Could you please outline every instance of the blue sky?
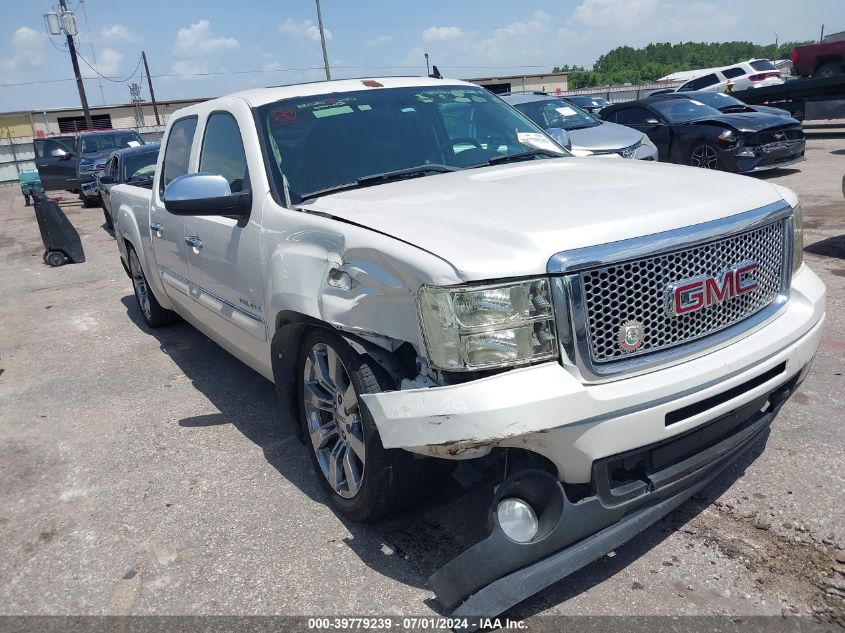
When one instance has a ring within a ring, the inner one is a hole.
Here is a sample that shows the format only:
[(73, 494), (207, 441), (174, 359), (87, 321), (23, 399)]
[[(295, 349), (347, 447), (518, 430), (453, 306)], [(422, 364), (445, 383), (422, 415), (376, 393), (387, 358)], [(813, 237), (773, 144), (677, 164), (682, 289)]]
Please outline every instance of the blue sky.
[[(553, 65), (574, 64), (591, 65), (600, 54), (623, 44), (638, 46), (653, 42), (748, 40), (760, 43), (809, 39), (817, 37), (824, 21), (828, 33), (845, 29), (844, 0), (558, 0), (428, 0), (424, 2), (340, 0), (321, 0), (325, 25), (329, 32), (328, 50), (334, 77), (425, 73), (425, 51), (446, 76), (462, 78), (551, 71)], [(240, 0), (236, 2), (185, 0), (145, 0), (141, 3), (110, 0), (67, 0), (79, 19), (79, 52), (105, 76), (122, 80), (135, 70), (142, 49), (147, 51), (158, 99), (219, 95), (245, 88), (320, 79), (324, 77), (314, 0)], [(47, 37), (42, 17), (56, 0), (4, 1), (0, 32), (0, 112), (79, 105), (70, 60), (61, 38)], [(82, 62), (89, 102), (94, 105), (129, 102), (128, 82), (98, 79)], [(31, 85), (11, 85), (23, 82), (50, 82)]]

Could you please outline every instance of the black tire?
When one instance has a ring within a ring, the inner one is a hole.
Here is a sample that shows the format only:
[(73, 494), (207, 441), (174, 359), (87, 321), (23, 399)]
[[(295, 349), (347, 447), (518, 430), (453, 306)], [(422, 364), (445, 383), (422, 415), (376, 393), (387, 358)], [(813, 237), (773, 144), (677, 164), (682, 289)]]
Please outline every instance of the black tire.
[(25, 204), (27, 207), (31, 205), (31, 198), (29, 194), (24, 194)]
[(113, 220), (111, 214), (103, 206), (103, 212), (106, 226), (108, 230), (113, 231), (114, 227)]
[(831, 63), (826, 63), (817, 68), (813, 75), (814, 78), (824, 78), (831, 77), (845, 73), (845, 65), (837, 62), (829, 62)]
[(81, 196), (82, 204), (82, 208), (95, 208), (100, 207), (99, 200), (91, 200), (85, 196)]
[(699, 168), (715, 170), (721, 169), (721, 164), (718, 157), (718, 149), (712, 144), (705, 142), (694, 142), (690, 148), (688, 156), (688, 165)]
[(45, 263), (52, 267), (59, 267), (64, 265), (69, 262), (68, 257), (63, 252), (56, 250), (52, 250), (45, 253), (44, 258)]
[[(307, 362), (313, 351), (328, 347), (333, 350), (354, 390), (356, 403), (361, 393), (374, 393), (396, 388), (393, 380), (368, 357), (359, 355), (343, 340), (328, 329), (314, 328), (306, 333), (300, 345), (297, 367), (297, 391), (299, 414), (307, 449), (316, 475), (334, 507), (347, 517), (355, 521), (369, 522), (394, 514), (419, 498), (425, 467), (423, 460), (416, 460), (409, 452), (393, 449), (385, 450), (369, 411), (362, 405), (351, 413), (347, 408), (345, 419), (353, 421), (343, 434), (343, 438), (363, 437), (364, 460), (358, 462), (361, 474), (356, 490), (351, 496), (348, 483), (344, 496), (333, 487), (319, 460), (315, 443), (312, 439), (312, 422), (306, 410), (305, 398)], [(320, 413), (336, 421), (335, 427), (339, 429), (344, 425), (338, 416), (341, 405), (338, 401), (337, 408), (331, 412), (325, 410)], [(347, 450), (348, 455), (345, 459), (356, 460), (350, 441)], [(329, 453), (341, 452), (336, 442)], [(349, 478), (344, 467), (344, 482)], [(341, 434), (339, 430), (335, 435), (340, 442)], [(316, 382), (309, 382), (310, 390)]]
[(174, 312), (164, 308), (160, 305), (148, 283), (136, 251), (130, 244), (128, 250), (129, 266), (135, 297), (143, 319), (150, 328), (158, 328), (175, 322), (178, 318)]

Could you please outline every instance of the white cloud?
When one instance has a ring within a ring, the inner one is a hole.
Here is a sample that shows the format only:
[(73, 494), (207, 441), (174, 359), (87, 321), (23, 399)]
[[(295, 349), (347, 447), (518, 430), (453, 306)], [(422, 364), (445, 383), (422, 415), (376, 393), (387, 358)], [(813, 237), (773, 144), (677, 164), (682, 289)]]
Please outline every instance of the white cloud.
[(208, 20), (203, 19), (185, 28), (179, 28), (174, 46), (174, 53), (181, 58), (201, 58), (222, 51), (238, 48), (240, 44), (235, 38), (227, 37), (215, 37)]
[(585, 0), (572, 12), (571, 22), (577, 24), (590, 27), (604, 27), (632, 23), (640, 23), (645, 19), (653, 15), (659, 8), (659, 0)]
[(369, 47), (375, 47), (383, 45), (389, 43), (393, 41), (393, 37), (389, 35), (380, 35), (366, 41), (365, 45)]
[(180, 79), (198, 79), (197, 75), (209, 72), (208, 64), (200, 60), (193, 59), (185, 60), (175, 60), (171, 66), (172, 72), (178, 75)]
[(120, 24), (113, 24), (102, 29), (100, 33), (100, 38), (106, 42), (121, 43), (130, 43), (139, 41), (141, 38), (130, 30), (130, 29)]
[(464, 34), (460, 27), (450, 26), (433, 26), (425, 29), (422, 33), (422, 39), (427, 42), (433, 42), (451, 40), (462, 37)]
[(24, 26), (17, 29), (13, 34), (10, 45), (12, 56), (4, 59), (0, 59), (0, 68), (10, 71), (15, 70), (31, 70), (42, 66), (46, 63), (45, 46), (45, 36), (31, 28)]
[[(87, 55), (85, 57), (100, 74), (107, 77), (114, 77), (118, 76), (120, 72), (121, 62), (124, 59), (125, 55), (111, 48), (104, 48), (97, 53), (97, 62), (93, 64), (93, 59), (89, 59)], [(81, 75), (85, 78), (93, 78), (97, 74), (84, 62), (80, 64)]]
[[(284, 33), (289, 33), (298, 36), (304, 36), (316, 41), (320, 42), (320, 36), (319, 27), (310, 20), (306, 20), (298, 22), (288, 17), (280, 27), (280, 31)], [(332, 39), (332, 32), (328, 29), (324, 28), (325, 39), (328, 41)]]

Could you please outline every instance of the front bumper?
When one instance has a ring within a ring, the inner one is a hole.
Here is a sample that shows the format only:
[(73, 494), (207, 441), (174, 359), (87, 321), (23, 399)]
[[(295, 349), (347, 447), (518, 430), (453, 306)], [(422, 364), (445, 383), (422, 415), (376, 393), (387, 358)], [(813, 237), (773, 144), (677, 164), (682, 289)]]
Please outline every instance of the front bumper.
[[(605, 383), (586, 385), (560, 363), (552, 362), (515, 370), (457, 385), (362, 395), (362, 399), (372, 416), (385, 448), (401, 448), (424, 455), (453, 459), (481, 457), (497, 446), (526, 449), (541, 454), (557, 466), (559, 479), (567, 483), (589, 483), (593, 461), (671, 438), (725, 414), (764, 393), (770, 387), (797, 374), (809, 362), (819, 344), (824, 316), (825, 286), (806, 265), (794, 275), (790, 295), (780, 312), (766, 325), (743, 337), (741, 341), (672, 367)], [(781, 364), (786, 363), (783, 377), (771, 380), (733, 398), (667, 426), (666, 416), (742, 385)]]
[[(711, 481), (766, 433), (776, 414), (807, 373), (809, 363), (793, 378), (762, 396), (701, 429), (671, 441), (596, 463), (593, 482), (596, 494), (572, 503), (560, 483), (543, 471), (522, 471), (513, 475), (498, 487), (492, 507), (507, 496), (526, 499), (537, 511), (540, 526), (538, 536), (529, 543), (518, 543), (508, 538), (501, 529), (493, 512), (493, 530), (487, 538), (464, 552), (433, 574), (429, 582), (440, 602), (449, 609), (459, 606), (451, 616), (476, 621), (481, 618), (491, 618), (581, 568), (622, 544), (679, 506)], [(659, 464), (639, 480), (616, 487), (617, 495), (609, 485), (611, 467), (641, 457), (650, 464)]]
[(80, 187), (81, 187), (80, 196), (90, 200), (94, 200), (98, 199), (99, 193), (97, 180), (86, 182), (81, 182)]
[(806, 144), (805, 139), (771, 143), (758, 146), (747, 146), (737, 150), (725, 153), (723, 160), (729, 170), (744, 173), (756, 172), (785, 167), (804, 161)]

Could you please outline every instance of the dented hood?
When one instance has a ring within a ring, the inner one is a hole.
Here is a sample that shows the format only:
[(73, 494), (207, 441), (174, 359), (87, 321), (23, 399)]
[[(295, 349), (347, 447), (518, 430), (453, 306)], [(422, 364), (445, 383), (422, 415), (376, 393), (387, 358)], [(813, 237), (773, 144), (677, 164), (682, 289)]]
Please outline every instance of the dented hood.
[(565, 158), (540, 160), (422, 177), (326, 195), (303, 207), (379, 231), (430, 252), (449, 262), (466, 281), (544, 274), (551, 256), (563, 251), (667, 231), (745, 212), (782, 199), (773, 185), (748, 177), (647, 161), (610, 161), (600, 158)]

